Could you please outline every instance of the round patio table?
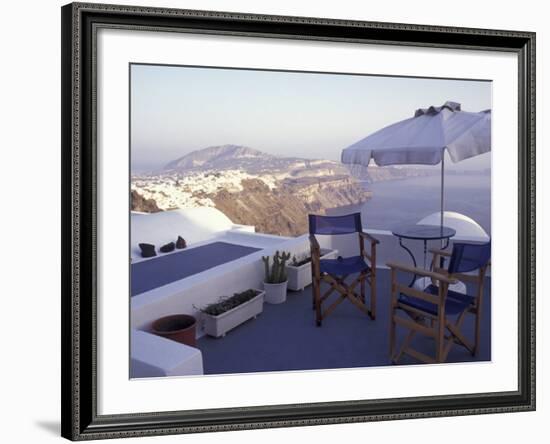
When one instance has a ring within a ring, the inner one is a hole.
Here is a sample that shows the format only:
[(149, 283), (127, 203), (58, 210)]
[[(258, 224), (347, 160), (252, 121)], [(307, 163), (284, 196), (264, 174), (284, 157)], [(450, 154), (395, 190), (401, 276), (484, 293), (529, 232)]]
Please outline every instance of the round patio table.
[[(392, 230), (392, 234), (399, 239), (399, 245), (411, 256), (415, 269), (417, 265), (416, 259), (412, 251), (403, 244), (403, 239), (419, 240), (423, 241), (424, 263), (424, 269), (426, 269), (427, 245), (428, 241), (435, 240), (441, 240), (445, 241), (444, 245), (440, 248), (447, 249), (451, 237), (455, 236), (456, 232), (457, 231), (452, 228), (444, 226), (424, 225), (408, 225)], [(416, 280), (417, 275), (414, 275), (409, 286), (412, 286)]]

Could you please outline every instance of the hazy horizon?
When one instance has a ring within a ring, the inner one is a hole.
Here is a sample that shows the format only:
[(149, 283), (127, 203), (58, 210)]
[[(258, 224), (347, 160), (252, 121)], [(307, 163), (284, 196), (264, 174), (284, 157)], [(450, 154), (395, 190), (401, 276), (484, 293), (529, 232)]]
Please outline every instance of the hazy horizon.
[[(382, 127), (413, 116), (415, 109), (441, 105), (448, 100), (461, 103), (463, 111), (479, 111), (491, 108), (491, 82), (485, 81), (387, 77), (364, 75), (310, 73), (132, 64), (131, 69), (131, 167), (133, 172), (159, 169), (170, 161), (206, 147), (231, 144), (245, 146), (275, 155), (339, 161), (341, 150)], [(490, 168), (491, 152), (459, 163), (445, 162), (448, 169), (480, 170)]]

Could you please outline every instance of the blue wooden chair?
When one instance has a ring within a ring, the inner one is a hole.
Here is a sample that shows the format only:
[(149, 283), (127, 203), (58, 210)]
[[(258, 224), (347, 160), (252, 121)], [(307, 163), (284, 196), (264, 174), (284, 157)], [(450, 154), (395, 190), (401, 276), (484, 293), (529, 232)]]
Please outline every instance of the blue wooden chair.
[[(313, 305), (316, 315), (316, 325), (321, 327), (322, 321), (346, 298), (364, 313), (375, 319), (376, 301), (376, 245), (380, 242), (367, 233), (363, 232), (360, 213), (339, 216), (331, 216), (309, 215), (309, 224), (311, 255)], [(358, 233), (359, 255), (350, 257), (333, 259), (321, 259), (321, 250), (316, 235), (343, 235)], [(323, 311), (323, 304), (335, 290), (340, 296)], [(367, 307), (366, 303), (365, 285), (367, 281), (370, 286), (370, 302)], [(327, 282), (330, 286), (325, 293), (321, 294), (321, 282)], [(346, 279), (350, 276), (355, 276), (354, 280), (346, 284)], [(365, 240), (371, 245), (368, 251), (365, 247)], [(356, 293), (355, 288), (360, 285), (360, 294)]]
[[(480, 244), (454, 243), (452, 252), (440, 250), (430, 250), (433, 254), (432, 269), (428, 270), (391, 263), (386, 264), (391, 268), (390, 345), (390, 356), (393, 363), (397, 363), (404, 353), (422, 362), (429, 363), (440, 363), (445, 361), (453, 344), (459, 344), (475, 355), (479, 350), (481, 322), (481, 312), (485, 280), (487, 269), (490, 265), (491, 246), (489, 242)], [(431, 283), (423, 291), (400, 284), (397, 280), (397, 271), (431, 278)], [(417, 332), (435, 339), (435, 358), (410, 347), (410, 343)], [(460, 330), (468, 312), (475, 316), (474, 344), (470, 342)], [(476, 291), (472, 295), (450, 290), (448, 286), (459, 281), (472, 283)], [(396, 325), (409, 329), (407, 334), (399, 350), (395, 352)], [(445, 260), (448, 260), (448, 265), (445, 269)]]

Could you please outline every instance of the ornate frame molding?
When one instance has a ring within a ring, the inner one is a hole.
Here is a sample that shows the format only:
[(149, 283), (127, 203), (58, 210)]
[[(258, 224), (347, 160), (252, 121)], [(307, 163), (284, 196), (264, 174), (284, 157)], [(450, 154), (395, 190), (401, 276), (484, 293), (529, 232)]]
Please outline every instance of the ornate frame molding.
[[(62, 436), (72, 440), (112, 438), (341, 423), (525, 411), (535, 409), (535, 117), (535, 33), (526, 32), (341, 20), (323, 18), (278, 16), (80, 3), (74, 3), (62, 7), (62, 369)], [(515, 52), (519, 62), (519, 188), (519, 306), (519, 388), (517, 392), (395, 399), (380, 401), (350, 401), (292, 405), (99, 416), (97, 412), (96, 355), (96, 222), (95, 105), (95, 40), (98, 27), (180, 32), (204, 32), (217, 34), (419, 46)]]

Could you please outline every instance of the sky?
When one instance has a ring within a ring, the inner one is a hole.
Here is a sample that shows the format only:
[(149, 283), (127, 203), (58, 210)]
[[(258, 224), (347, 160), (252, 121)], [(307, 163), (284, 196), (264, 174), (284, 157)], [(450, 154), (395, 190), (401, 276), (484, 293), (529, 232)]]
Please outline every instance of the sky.
[[(459, 102), (465, 111), (479, 111), (491, 108), (491, 82), (485, 81), (413, 78), (362, 75), (311, 73), (133, 64), (131, 68), (131, 164), (134, 172), (160, 168), (169, 162), (193, 151), (212, 146), (230, 144), (246, 146), (276, 155), (320, 159), (339, 160), (342, 149), (385, 126), (413, 116), (416, 109), (442, 105), (446, 101)], [(446, 161), (447, 168), (475, 170), (490, 168), (490, 153), (455, 164)]]

